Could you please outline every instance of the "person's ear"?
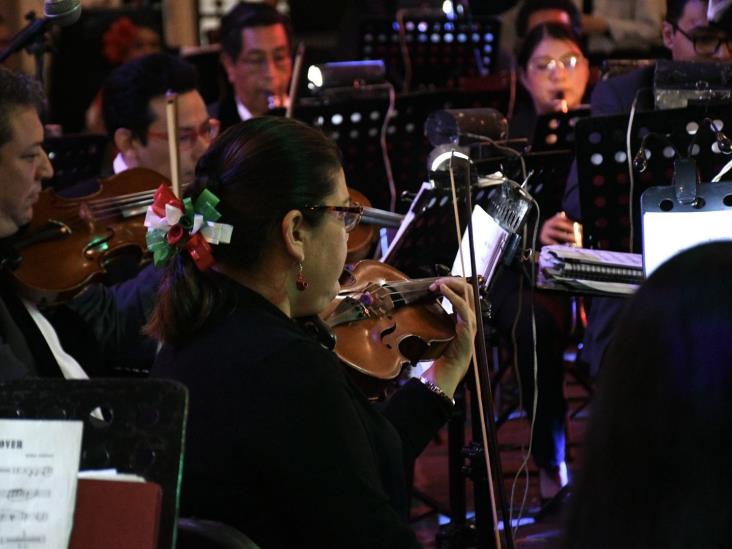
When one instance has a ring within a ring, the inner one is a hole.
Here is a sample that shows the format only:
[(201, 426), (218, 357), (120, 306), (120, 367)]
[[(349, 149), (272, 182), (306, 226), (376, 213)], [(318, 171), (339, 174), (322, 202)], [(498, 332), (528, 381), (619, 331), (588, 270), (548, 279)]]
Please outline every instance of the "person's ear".
[(280, 227), (283, 244), (286, 251), (296, 262), (300, 263), (305, 260), (305, 252), (306, 242), (309, 236), (309, 227), (304, 218), (301, 210), (290, 210), (283, 218)]
[(223, 67), (226, 73), (227, 77), (229, 83), (234, 84), (235, 80), (235, 68), (236, 62), (226, 52), (222, 52), (220, 56), (220, 60)]
[(126, 128), (118, 128), (114, 133), (114, 142), (115, 146), (122, 156), (126, 165), (130, 168), (139, 166), (139, 157), (137, 149), (137, 139), (133, 136), (132, 131)]
[(662, 37), (664, 45), (667, 49), (672, 50), (674, 42), (674, 35), (675, 31), (673, 25), (667, 21), (662, 22)]

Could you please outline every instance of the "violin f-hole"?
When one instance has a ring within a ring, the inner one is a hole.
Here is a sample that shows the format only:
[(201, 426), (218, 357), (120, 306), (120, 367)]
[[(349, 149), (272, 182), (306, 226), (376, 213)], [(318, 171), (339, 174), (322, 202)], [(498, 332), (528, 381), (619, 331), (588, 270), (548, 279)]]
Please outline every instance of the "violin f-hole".
[(388, 349), (392, 349), (394, 347), (389, 343), (385, 340), (396, 331), (396, 323), (394, 323), (385, 329), (381, 330), (379, 335), (382, 342)]

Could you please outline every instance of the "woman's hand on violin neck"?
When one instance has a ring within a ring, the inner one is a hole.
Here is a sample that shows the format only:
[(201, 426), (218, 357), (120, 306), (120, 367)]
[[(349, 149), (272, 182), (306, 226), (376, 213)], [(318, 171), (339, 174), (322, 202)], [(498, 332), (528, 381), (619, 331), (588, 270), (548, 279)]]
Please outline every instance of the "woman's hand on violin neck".
[(429, 377), (447, 394), (452, 398), (458, 384), (462, 379), (467, 371), (472, 355), (477, 326), (472, 287), (463, 279), (451, 277), (446, 277), (436, 281), (431, 287), (434, 291), (438, 291), (450, 301), (454, 309), (456, 325), (455, 330), (456, 334), (442, 355), (433, 365)]

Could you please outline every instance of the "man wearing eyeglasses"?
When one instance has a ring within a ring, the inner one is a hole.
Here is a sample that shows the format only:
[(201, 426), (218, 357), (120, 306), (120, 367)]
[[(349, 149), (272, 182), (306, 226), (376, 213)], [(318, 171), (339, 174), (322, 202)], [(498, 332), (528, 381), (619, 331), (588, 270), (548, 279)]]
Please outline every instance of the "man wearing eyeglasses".
[[(708, 1), (704, 0), (667, 0), (667, 13), (661, 29), (664, 44), (669, 50), (674, 61), (729, 61), (732, 57), (729, 44), (730, 37), (726, 32), (710, 25), (707, 16)], [(629, 112), (635, 96), (639, 95), (637, 108), (641, 110), (652, 109), (653, 65), (598, 83), (592, 95), (591, 106), (593, 115), (609, 115)]]
[(116, 174), (134, 166), (148, 168), (170, 178), (170, 163), (167, 128), (165, 95), (168, 90), (178, 95), (178, 140), (181, 168), (181, 183), (185, 185), (193, 181), (196, 163), (219, 132), (219, 121), (209, 117), (204, 101), (196, 88), (196, 72), (193, 66), (179, 58), (165, 53), (154, 53), (118, 67), (107, 79), (102, 90), (103, 117), (106, 128), (119, 153), (115, 159), (113, 167)]
[[(185, 186), (194, 180), (196, 163), (219, 132), (219, 122), (209, 117), (203, 100), (196, 88), (196, 74), (193, 66), (179, 58), (165, 53), (154, 53), (124, 64), (111, 73), (102, 88), (102, 106), (105, 126), (118, 151), (113, 164), (115, 174), (136, 167), (148, 168), (170, 179), (170, 160), (168, 142), (165, 95), (167, 91), (176, 92), (178, 100), (178, 138), (181, 184)], [(113, 267), (114, 273), (106, 279), (123, 282), (113, 285), (91, 284), (66, 305), (90, 326), (98, 343), (106, 369), (112, 369), (119, 374), (124, 371), (144, 372), (151, 366), (156, 347), (154, 342), (141, 334), (142, 328), (155, 301), (161, 273), (151, 265), (138, 272), (138, 257), (118, 258)], [(71, 194), (86, 194), (92, 191), (87, 181), (87, 188), (73, 187)]]
[(221, 61), (232, 89), (231, 93), (225, 94), (220, 103), (210, 107), (211, 114), (221, 120), (223, 128), (255, 116), (260, 116), (275, 108), (286, 106), (288, 88), (292, 72), (291, 47), (291, 28), (289, 19), (265, 3), (241, 2), (236, 5), (222, 18), (221, 27), (222, 54)]
[[(727, 62), (732, 59), (732, 46), (730, 35), (723, 29), (711, 25), (707, 17), (708, 2), (704, 0), (667, 0), (667, 13), (661, 29), (664, 44), (670, 51), (673, 61), (708, 61)], [(598, 83), (591, 96), (591, 110), (593, 115), (602, 116), (629, 113), (635, 99), (637, 110), (653, 110), (653, 88), (654, 66), (650, 65)], [(593, 373), (597, 373), (605, 350), (613, 334), (616, 318), (625, 301), (618, 298), (594, 298), (588, 313), (588, 322), (585, 332), (582, 360), (587, 363)], [(571, 219), (581, 221), (579, 186), (575, 163), (570, 173), (565, 191), (563, 206), (567, 216)]]

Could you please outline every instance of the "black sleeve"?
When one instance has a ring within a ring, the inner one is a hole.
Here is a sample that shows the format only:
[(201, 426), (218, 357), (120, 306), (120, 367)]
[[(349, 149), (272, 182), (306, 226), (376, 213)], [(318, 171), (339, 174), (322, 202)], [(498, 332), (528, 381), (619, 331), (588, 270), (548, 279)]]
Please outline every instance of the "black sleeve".
[(111, 370), (149, 370), (155, 355), (156, 346), (154, 342), (142, 334), (142, 329), (155, 303), (162, 272), (151, 264), (139, 272), (136, 277), (122, 283), (107, 287), (101, 284), (92, 284), (68, 303), (67, 307), (73, 311), (85, 321), (94, 333), (101, 353)]
[(392, 396), (383, 408), (383, 413), (395, 427), (402, 440), (405, 466), (409, 466), (423, 450), (438, 430), (449, 418), (452, 411), (452, 404), (432, 392), (418, 380), (412, 379), (405, 384), (397, 393)]
[[(273, 488), (283, 494), (299, 512), (288, 517), (310, 545), (325, 547), (392, 547), (397, 548), (420, 547), (414, 534), (400, 518), (383, 489), (376, 460), (383, 458), (377, 455), (367, 432), (370, 414), (379, 415), (354, 394), (335, 355), (314, 344), (302, 343), (275, 353), (264, 367), (278, 369), (277, 385), (263, 390), (270, 395), (260, 403), (270, 409), (261, 415), (272, 419), (273, 425), (263, 425), (258, 437), (262, 442), (255, 451), (263, 453), (254, 461), (274, 459), (273, 470), (283, 473), (273, 475), (274, 482), (282, 484)], [(410, 445), (420, 443), (422, 435), (418, 435)]]

